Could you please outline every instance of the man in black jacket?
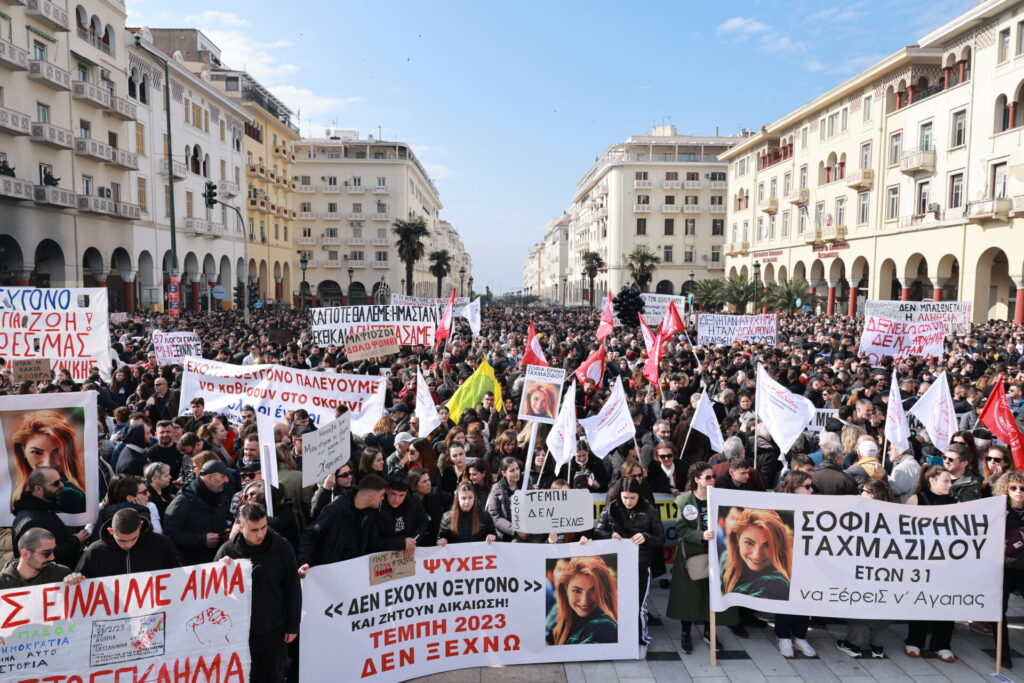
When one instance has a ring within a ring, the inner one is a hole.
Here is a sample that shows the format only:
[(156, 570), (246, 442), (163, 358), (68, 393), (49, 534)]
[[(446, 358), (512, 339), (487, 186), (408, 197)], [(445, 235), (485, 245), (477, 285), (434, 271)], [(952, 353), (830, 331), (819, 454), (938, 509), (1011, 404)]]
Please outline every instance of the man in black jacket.
[(313, 523), (306, 528), (300, 541), (298, 559), (300, 566), (298, 572), (304, 578), (310, 567), (346, 560), (365, 555), (373, 550), (375, 541), (380, 532), (377, 520), (378, 510), (383, 500), (386, 487), (385, 481), (377, 475), (367, 475), (359, 482), (357, 490), (344, 493), (324, 509)]
[(388, 480), (385, 498), (379, 509), (378, 520), (380, 534), (374, 543), (374, 550), (404, 550), (407, 559), (412, 559), (416, 548), (425, 538), (428, 525), (428, 520), (425, 510), (417, 497), (409, 494), (409, 485), (407, 479), (401, 476), (394, 476)]
[(242, 531), (219, 548), (215, 558), (249, 559), (252, 563), (252, 599), (249, 641), (252, 665), (250, 683), (282, 683), (285, 679), (287, 645), (295, 640), (299, 629), (302, 599), (295, 555), (289, 543), (269, 527), (265, 508), (256, 502), (241, 506), (236, 519)]
[(230, 471), (224, 463), (219, 461), (205, 462), (198, 477), (187, 486), (182, 491), (169, 505), (163, 523), (164, 532), (174, 542), (185, 564), (199, 564), (212, 561), (218, 547), (226, 540), (231, 524), (230, 506), (233, 490), (228, 484)]
[(64, 485), (57, 470), (50, 467), (40, 467), (31, 472), (26, 481), (27, 491), (14, 504), (15, 517), (12, 527), (12, 544), (17, 547), (20, 536), (29, 529), (42, 528), (52, 533), (56, 541), (54, 560), (59, 564), (69, 567), (75, 567), (82, 552), (82, 548), (89, 535), (84, 529), (75, 533), (71, 532), (57, 514), (56, 500)]
[(101, 528), (98, 540), (88, 545), (75, 571), (90, 579), (139, 572), (159, 571), (181, 567), (181, 561), (173, 544), (166, 536), (153, 532), (149, 522), (134, 509), (128, 507), (118, 510)]
[(169, 420), (162, 420), (157, 423), (155, 434), (158, 442), (147, 448), (144, 453), (146, 459), (150, 462), (161, 462), (166, 464), (170, 467), (172, 480), (178, 479), (182, 463), (181, 453), (175, 443), (173, 422)]

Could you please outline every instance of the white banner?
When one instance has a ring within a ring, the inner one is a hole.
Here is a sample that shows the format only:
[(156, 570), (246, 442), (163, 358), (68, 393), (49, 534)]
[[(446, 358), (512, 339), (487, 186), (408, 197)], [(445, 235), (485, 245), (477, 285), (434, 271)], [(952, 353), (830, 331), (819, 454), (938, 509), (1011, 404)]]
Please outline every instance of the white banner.
[[(481, 543), (451, 544), (443, 548), (416, 548), (414, 566), (395, 573), (372, 556), (312, 568), (303, 582), (303, 617), (300, 641), (300, 663), (304, 680), (394, 682), (461, 668), (547, 662), (630, 659), (638, 656), (637, 547), (628, 541), (596, 541), (586, 545), (572, 544)], [(594, 600), (573, 608), (568, 597), (570, 586), (592, 588)]]
[[(434, 308), (437, 312), (437, 317), (439, 320), (447, 304), (449, 297), (437, 298), (414, 297), (400, 294), (392, 293), (390, 302), (392, 306), (428, 306)], [(454, 317), (459, 317), (469, 319), (469, 315), (465, 309), (469, 304), (471, 300), (467, 297), (455, 297), (454, 302)]]
[(777, 344), (777, 318), (775, 314), (737, 315), (709, 314), (700, 313), (697, 317), (697, 345), (702, 346), (720, 345), (729, 346), (736, 342), (773, 345)]
[(757, 370), (757, 391), (755, 395), (755, 410), (760, 420), (768, 429), (772, 437), (782, 454), (787, 453), (797, 438), (815, 418), (816, 410), (814, 404), (805, 397), (794, 394), (770, 377), (759, 363)]
[(167, 332), (153, 331), (152, 339), (159, 366), (170, 365), (179, 365), (183, 363), (185, 358), (191, 356), (200, 358), (202, 345), (197, 334), (190, 332)]
[(682, 317), (688, 306), (686, 296), (680, 296), (661, 294), (641, 293), (641, 298), (644, 303), (644, 308), (643, 317), (647, 324), (653, 327), (658, 326), (662, 321), (668, 308), (669, 302), (675, 302), (676, 307)]
[(111, 364), (107, 288), (62, 288), (0, 287), (0, 358), (11, 359), (46, 358), (54, 360), (53, 370), (68, 369), (76, 382), (88, 379), (91, 367), (98, 367), (107, 382), (110, 378)]
[(556, 419), (546, 438), (545, 442), (554, 461), (556, 470), (560, 468), (576, 454), (577, 439), (576, 390), (576, 382), (572, 381), (565, 393)]
[(959, 424), (956, 416), (948, 381), (943, 370), (908, 412), (912, 416), (918, 419), (925, 429), (931, 442), (941, 451), (945, 451), (953, 435), (958, 429)]
[(0, 396), (0, 445), (6, 465), (0, 469), (0, 526), (12, 526), (14, 518), (12, 507), (15, 501), (28, 494), (25, 490), (27, 478), (33, 469), (43, 466), (53, 467), (59, 472), (64, 486), (56, 500), (59, 515), (66, 524), (76, 526), (94, 522), (98, 513), (98, 463), (97, 392), (89, 391), (10, 396)]
[(872, 367), (881, 367), (882, 359), (887, 356), (894, 358), (894, 362), (899, 363), (913, 356), (924, 357), (938, 357), (943, 354), (946, 323), (939, 320), (918, 323), (897, 321), (866, 314), (865, 323), (860, 342), (859, 351), (868, 355)]
[[(386, 383), (383, 377), (297, 370), (278, 365), (257, 365), (241, 366), (188, 357), (184, 363), (182, 397), (203, 396), (207, 412), (222, 413), (239, 421), (243, 405), (251, 404), (261, 413), (278, 420), (283, 419), (287, 411), (302, 408), (308, 411), (311, 419), (318, 426), (334, 420), (336, 405), (346, 405), (352, 413), (352, 430), (360, 435), (372, 432), (374, 424), (384, 413)], [(189, 401), (182, 401), (181, 414), (189, 414)]]
[(863, 310), (865, 316), (871, 315), (892, 320), (906, 322), (920, 322), (943, 321), (946, 326), (946, 335), (970, 334), (973, 315), (973, 303), (965, 301), (924, 302), (884, 300), (866, 300)]
[(219, 562), (159, 572), (130, 574), (84, 581), (78, 585), (47, 584), (0, 591), (4, 619), (0, 623), (3, 680), (9, 683), (74, 683), (85, 681), (248, 681), (250, 666), (249, 636), (251, 607), (251, 562), (237, 559), (230, 566)]
[(528, 365), (525, 381), (522, 390), (522, 395), (518, 418), (527, 421), (534, 421), (549, 424), (554, 424), (559, 408), (559, 401), (566, 371), (562, 368), (532, 365)]
[(323, 481), (326, 476), (334, 472), (349, 461), (351, 453), (351, 412), (346, 412), (339, 417), (316, 430), (308, 432), (302, 436), (302, 457), (303, 461), (302, 478), (303, 486), (315, 485)]
[(345, 344), (345, 334), (352, 332), (359, 332), (378, 327), (390, 327), (395, 329), (400, 345), (434, 345), (434, 332), (437, 325), (438, 315), (435, 307), (408, 305), (403, 306), (369, 305), (310, 309), (312, 338), (312, 342), (321, 347), (333, 345), (341, 346)]
[(616, 377), (615, 383), (609, 397), (597, 415), (579, 420), (579, 424), (583, 426), (591, 450), (600, 457), (604, 458), (617, 446), (635, 436), (635, 426), (627, 404), (626, 398), (622, 385), (621, 377)]
[(859, 496), (830, 496), (764, 493), (715, 488), (709, 492), (709, 525), (717, 531), (716, 541), (709, 544), (711, 609), (718, 612), (737, 605), (765, 612), (827, 617), (896, 620), (999, 621), (1002, 606), (1003, 546), (1006, 501), (1004, 496), (946, 506), (912, 506), (882, 502)]
[(541, 490), (518, 490), (513, 493), (511, 501), (511, 521), (514, 530), (529, 533), (574, 532), (591, 530), (594, 526), (592, 493), (585, 489), (545, 489)]
[(819, 433), (823, 432), (828, 422), (828, 420), (838, 413), (837, 409), (825, 408), (827, 409), (816, 409), (813, 421), (808, 425), (807, 429), (812, 432)]

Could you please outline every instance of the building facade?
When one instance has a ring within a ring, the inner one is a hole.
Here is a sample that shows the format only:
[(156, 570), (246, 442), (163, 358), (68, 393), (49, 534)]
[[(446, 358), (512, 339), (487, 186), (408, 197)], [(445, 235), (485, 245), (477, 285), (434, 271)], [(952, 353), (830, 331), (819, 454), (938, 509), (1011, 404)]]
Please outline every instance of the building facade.
[(1009, 319), (1024, 323), (1024, 242), (1011, 231), (1024, 225), (1024, 22), (1019, 18), (1024, 2), (986, 0), (950, 22), (763, 129), (725, 154), (729, 169), (727, 272), (751, 276), (757, 268), (765, 285), (797, 277), (806, 280), (826, 313), (857, 313), (858, 298), (973, 302), (974, 320)]

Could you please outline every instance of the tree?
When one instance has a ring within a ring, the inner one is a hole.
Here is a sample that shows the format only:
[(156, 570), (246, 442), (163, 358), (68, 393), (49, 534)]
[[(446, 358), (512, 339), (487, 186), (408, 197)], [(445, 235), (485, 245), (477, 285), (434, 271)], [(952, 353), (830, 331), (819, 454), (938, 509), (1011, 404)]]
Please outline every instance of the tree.
[(392, 232), (397, 238), (395, 244), (400, 259), (405, 263), (406, 271), (406, 296), (413, 296), (413, 273), (415, 263), (425, 255), (425, 246), (421, 240), (429, 236), (429, 231), (424, 220), (421, 216), (410, 220), (396, 220), (392, 226)]
[(428, 257), (431, 262), (431, 266), (429, 267), (429, 271), (437, 280), (437, 297), (442, 298), (442, 282), (443, 278), (449, 275), (452, 267), (450, 253), (446, 250), (432, 251)]
[(589, 293), (590, 304), (592, 307), (596, 305), (595, 298), (595, 287), (594, 282), (599, 271), (603, 270), (607, 266), (599, 253), (594, 251), (587, 251), (582, 255), (583, 269), (583, 276), (589, 279)]
[(653, 278), (653, 272), (660, 261), (660, 258), (645, 246), (637, 246), (627, 257), (627, 264), (629, 269), (632, 274), (632, 278), (637, 288), (643, 292), (647, 292), (649, 285)]
[(695, 282), (691, 292), (695, 303), (705, 309), (716, 306), (722, 303), (722, 292), (724, 284), (724, 280), (720, 279), (703, 279)]
[(748, 302), (753, 301), (757, 285), (745, 275), (733, 275), (724, 281), (722, 288), (721, 297), (722, 302), (733, 306), (736, 313), (744, 313)]
[(806, 304), (814, 306), (817, 296), (809, 293), (809, 284), (801, 278), (774, 283), (764, 295), (765, 305), (772, 310), (788, 313), (796, 311)]

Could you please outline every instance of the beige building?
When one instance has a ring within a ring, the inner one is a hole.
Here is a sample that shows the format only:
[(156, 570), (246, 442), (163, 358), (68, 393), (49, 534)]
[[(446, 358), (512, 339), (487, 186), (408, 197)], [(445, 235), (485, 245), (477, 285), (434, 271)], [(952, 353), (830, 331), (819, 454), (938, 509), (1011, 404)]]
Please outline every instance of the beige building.
[(541, 301), (560, 304), (568, 301), (567, 286), (570, 274), (568, 270), (568, 250), (571, 221), (568, 213), (562, 216), (548, 221), (545, 228), (544, 239), (531, 247), (524, 265), (523, 294), (530, 296), (537, 296)]
[(822, 299), (825, 312), (856, 313), (858, 296), (876, 299), (972, 301), (975, 320), (1010, 319), (1024, 323), (1024, 242), (1011, 231), (1024, 225), (1024, 26), (1022, 1), (985, 0), (951, 21), (763, 129), (723, 155), (729, 161), (728, 272), (752, 275), (757, 267), (765, 283), (802, 277)]
[(631, 280), (626, 258), (636, 247), (645, 246), (662, 260), (653, 273), (652, 292), (681, 294), (691, 280), (721, 277), (724, 273), (724, 255), (727, 185), (727, 164), (719, 156), (741, 141), (743, 137), (691, 136), (678, 134), (674, 126), (655, 126), (649, 135), (633, 136), (608, 148), (578, 183), (568, 215), (567, 282), (566, 303), (587, 303), (589, 280), (583, 276), (582, 255), (588, 251), (600, 253), (608, 268), (595, 279), (595, 292), (616, 291)]

